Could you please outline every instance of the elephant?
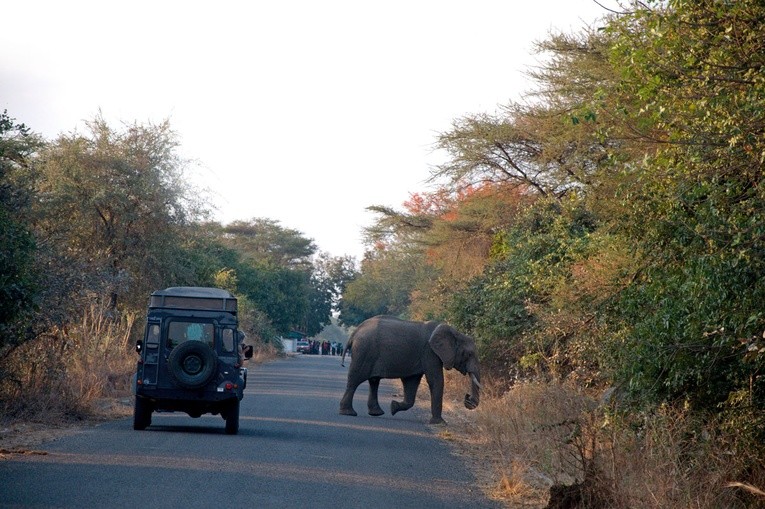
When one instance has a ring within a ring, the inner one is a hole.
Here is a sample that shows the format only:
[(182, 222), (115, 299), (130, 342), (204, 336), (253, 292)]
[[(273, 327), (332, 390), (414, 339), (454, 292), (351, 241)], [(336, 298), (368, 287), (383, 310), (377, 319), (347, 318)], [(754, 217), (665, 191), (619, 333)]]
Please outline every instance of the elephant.
[(464, 407), (473, 410), (479, 405), (480, 373), (476, 344), (473, 338), (459, 332), (449, 325), (433, 321), (425, 322), (406, 321), (393, 316), (379, 315), (366, 320), (353, 332), (345, 347), (341, 363), (344, 365), (345, 354), (351, 349), (352, 357), (349, 369), (346, 390), (340, 402), (340, 415), (357, 416), (352, 406), (354, 394), (359, 385), (365, 381), (369, 381), (368, 413), (374, 417), (385, 414), (378, 402), (378, 388), (381, 379), (401, 378), (404, 389), (404, 402), (392, 400), (390, 409), (392, 414), (410, 409), (414, 404), (417, 390), (424, 374), (431, 393), (431, 415), (430, 424), (446, 424), (441, 415), (444, 386), (444, 369), (455, 369), (471, 378), (471, 392), (464, 397)]

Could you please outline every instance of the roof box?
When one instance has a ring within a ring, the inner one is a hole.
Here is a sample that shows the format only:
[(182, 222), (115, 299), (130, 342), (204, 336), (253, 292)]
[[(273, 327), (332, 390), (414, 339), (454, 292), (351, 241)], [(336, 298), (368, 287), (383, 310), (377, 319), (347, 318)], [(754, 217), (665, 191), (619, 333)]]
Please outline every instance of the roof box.
[(220, 311), (237, 314), (237, 299), (229, 292), (218, 288), (198, 287), (171, 287), (163, 290), (158, 290), (152, 293), (150, 297), (149, 309), (174, 309)]

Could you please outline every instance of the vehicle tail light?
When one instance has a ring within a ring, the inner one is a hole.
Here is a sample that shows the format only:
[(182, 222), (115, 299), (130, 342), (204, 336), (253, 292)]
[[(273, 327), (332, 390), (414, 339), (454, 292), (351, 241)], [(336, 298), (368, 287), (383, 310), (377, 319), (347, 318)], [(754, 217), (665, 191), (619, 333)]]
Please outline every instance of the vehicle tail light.
[(232, 390), (234, 388), (234, 384), (233, 384), (229, 382), (225, 384), (225, 389), (228, 390)]

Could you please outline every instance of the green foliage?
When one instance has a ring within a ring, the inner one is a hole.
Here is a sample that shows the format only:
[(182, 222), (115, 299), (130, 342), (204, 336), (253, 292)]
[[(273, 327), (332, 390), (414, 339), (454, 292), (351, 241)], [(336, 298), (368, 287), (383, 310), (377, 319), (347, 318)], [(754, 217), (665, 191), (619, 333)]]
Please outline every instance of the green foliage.
[(647, 117), (661, 133), (660, 141), (680, 144), (691, 153), (706, 153), (705, 166), (719, 170), (721, 165), (748, 173), (750, 168), (738, 166), (736, 159), (762, 162), (764, 153), (761, 134), (765, 117), (763, 102), (765, 83), (763, 67), (763, 4), (757, 0), (722, 2), (675, 0), (656, 10), (641, 9), (617, 22), (612, 23), (608, 30), (615, 36), (611, 60), (622, 78), (620, 85), (625, 92), (639, 95)]
[[(177, 247), (175, 254), (176, 263), (168, 276), (174, 285), (199, 286), (217, 286), (221, 273), (230, 273), (235, 281), (241, 257), (236, 250), (224, 244), (221, 240), (223, 234), (221, 225), (215, 222), (191, 223), (183, 229), (184, 233), (183, 243)], [(225, 288), (236, 294), (235, 287), (228, 286), (232, 283), (227, 281)]]
[(348, 283), (356, 275), (355, 262), (352, 257), (331, 257), (326, 253), (322, 253), (313, 260), (312, 270), (309, 282), (310, 288), (307, 294), (309, 311), (303, 325), (303, 330), (310, 335), (318, 334), (331, 324), (332, 314), (339, 304), (342, 294)]
[(642, 100), (640, 121), (633, 123), (634, 129), (657, 146), (639, 165), (628, 169), (636, 178), (624, 179), (618, 190), (623, 212), (614, 222), (646, 255), (643, 269), (610, 309), (623, 326), (615, 368), (617, 375), (643, 400), (685, 399), (695, 406), (725, 405), (731, 395), (746, 390), (752, 403), (761, 404), (764, 396), (760, 373), (763, 360), (757, 355), (744, 358), (746, 338), (760, 335), (765, 327), (761, 311), (763, 270), (765, 203), (762, 196), (765, 113), (765, 79), (762, 42), (765, 7), (761, 2), (747, 1), (728, 3), (675, 1), (658, 10), (640, 10), (608, 27), (614, 38), (612, 62), (622, 78), (620, 86), (625, 95), (633, 94)]
[[(25, 315), (29, 316), (38, 302), (40, 306), (29, 330), (32, 337), (52, 327), (62, 327), (78, 318), (85, 299), (98, 299), (109, 303), (110, 313), (142, 312), (149, 292), (168, 286), (223, 286), (238, 295), (242, 303), (242, 324), (254, 338), (268, 342), (295, 328), (314, 335), (330, 322), (332, 307), (345, 283), (342, 263), (324, 259), (325, 267), (313, 266), (314, 244), (297, 231), (281, 227), (275, 220), (259, 219), (227, 225), (200, 221), (205, 215), (202, 196), (188, 186), (183, 176), (186, 163), (177, 156), (177, 138), (167, 122), (156, 125), (129, 124), (120, 131), (111, 127), (99, 116), (87, 123), (88, 132), (63, 135), (45, 147), (22, 126), (3, 115), (0, 122), (3, 131), (0, 140), (0, 237), (3, 248), (0, 252), (0, 318), (5, 338), (14, 345), (25, 339), (7, 329)], [(35, 270), (40, 291), (35, 292)]]
[[(761, 346), (765, 320), (762, 310), (765, 249), (765, 176), (762, 170), (765, 159), (765, 5), (758, 1), (718, 2), (675, 0), (636, 5), (631, 11), (605, 19), (603, 30), (587, 30), (577, 35), (554, 35), (537, 46), (550, 57), (530, 74), (539, 83), (529, 102), (502, 107), (496, 115), (472, 114), (459, 119), (437, 141), (450, 158), (432, 173), (439, 187), (429, 196), (414, 195), (407, 215), (382, 206), (374, 209), (383, 215), (370, 238), (392, 252), (419, 253), (408, 260), (429, 268), (433, 278), (406, 278), (409, 301), (384, 294), (379, 283), (364, 290), (365, 308), (411, 314), (443, 316), (478, 337), (484, 359), (505, 370), (522, 358), (525, 368), (587, 384), (611, 383), (630, 388), (637, 401), (645, 406), (680, 398), (691, 406), (732, 416), (747, 415), (745, 405), (763, 405), (762, 367), (765, 351)], [(393, 281), (415, 269), (392, 263), (364, 266), (357, 281)], [(471, 270), (457, 270), (470, 247), (480, 246), (487, 239), (494, 239), (489, 249), (472, 251)], [(484, 204), (464, 194), (465, 189), (482, 189)], [(509, 207), (499, 205), (510, 188), (517, 192)]]
[(590, 233), (596, 226), (591, 215), (573, 202), (563, 204), (554, 200), (540, 200), (516, 218), (516, 222), (506, 230), (498, 233), (492, 252), (495, 259), (480, 276), (472, 280), (466, 290), (455, 293), (449, 311), (449, 319), (472, 334), (479, 340), (486, 361), (498, 368), (504, 369), (517, 362), (529, 349), (533, 354), (535, 348), (545, 353), (549, 345), (534, 346), (528, 343), (538, 323), (537, 310), (550, 302), (557, 287), (566, 284), (573, 264), (587, 248)]
[(145, 305), (145, 296), (168, 280), (167, 276), (176, 269), (176, 255), (183, 244), (182, 229), (198, 212), (185, 182), (181, 177), (185, 162), (178, 157), (176, 136), (167, 122), (157, 125), (127, 125), (123, 131), (114, 130), (99, 116), (87, 124), (89, 131), (86, 135), (75, 133), (61, 136), (47, 147), (36, 166), (36, 183), (35, 232), (39, 240), (51, 249), (50, 255), (59, 274), (50, 276), (59, 280), (67, 277), (65, 264), (77, 268), (82, 280), (61, 284), (67, 293), (87, 291), (108, 296), (114, 309), (122, 298), (128, 299), (128, 306), (137, 307)]
[(235, 221), (223, 228), (224, 236), (222, 240), (234, 248), (242, 255), (244, 259), (258, 265), (272, 265), (286, 267), (309, 266), (309, 259), (317, 250), (312, 240), (306, 238), (297, 230), (282, 227), (278, 221), (264, 218), (256, 218), (250, 221)]
[(619, 346), (623, 356), (615, 368), (620, 378), (629, 381), (630, 388), (644, 398), (652, 400), (685, 399), (697, 406), (715, 406), (727, 400), (730, 393), (747, 388), (758, 402), (765, 403), (765, 388), (758, 374), (762, 368), (762, 359), (745, 360), (745, 347), (740, 340), (762, 332), (761, 301), (765, 298), (761, 263), (745, 266), (718, 256), (703, 256), (684, 260), (683, 265), (655, 266), (647, 268), (639, 279), (624, 292), (613, 309), (614, 314), (629, 324), (629, 334)]
[(427, 277), (428, 268), (420, 262), (421, 253), (405, 249), (380, 249), (375, 252), (368, 252), (361, 264), (361, 273), (347, 284), (340, 303), (340, 320), (345, 325), (357, 325), (365, 319), (378, 314), (405, 315), (411, 300), (411, 294), (417, 283)]
[(4, 111), (0, 116), (0, 356), (5, 353), (7, 348), (23, 340), (19, 330), (23, 325), (24, 319), (30, 317), (34, 309), (37, 297), (36, 279), (34, 271), (35, 242), (28, 225), (21, 218), (25, 217), (29, 198), (29, 191), (17, 178), (17, 172), (27, 166), (31, 155), (41, 144), (38, 138), (30, 133), (26, 126), (19, 124)]
[(317, 252), (313, 241), (304, 237), (299, 231), (282, 227), (278, 221), (261, 218), (248, 221), (237, 221), (219, 229), (216, 241), (236, 253), (236, 260), (232, 260), (227, 266), (235, 269), (238, 279), (238, 292), (248, 298), (251, 303), (270, 320), (270, 325), (276, 333), (286, 335), (290, 330), (297, 329), (309, 335), (317, 334), (329, 323), (333, 307), (344, 284), (343, 261), (329, 259), (326, 255), (318, 257), (315, 262), (310, 258)]
[(332, 303), (333, 307), (337, 307), (348, 284), (358, 276), (358, 271), (356, 261), (353, 257), (349, 256), (337, 257), (332, 257), (327, 253), (320, 253), (313, 263), (314, 268), (312, 278), (314, 286), (322, 292), (331, 296)]
[(0, 209), (0, 245), (4, 246), (0, 254), (0, 328), (9, 326), (33, 304), (33, 279), (32, 268), (34, 244), (31, 234), (24, 227), (17, 222), (12, 220), (7, 211)]

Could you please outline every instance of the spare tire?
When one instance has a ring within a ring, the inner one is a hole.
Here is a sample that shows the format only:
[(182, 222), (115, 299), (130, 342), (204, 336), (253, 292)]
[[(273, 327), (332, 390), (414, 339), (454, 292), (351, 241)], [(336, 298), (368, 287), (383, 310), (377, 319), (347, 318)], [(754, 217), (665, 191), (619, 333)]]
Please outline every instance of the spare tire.
[(168, 371), (178, 386), (190, 389), (200, 388), (208, 384), (217, 371), (217, 355), (208, 345), (200, 341), (190, 340), (182, 343), (173, 349), (168, 357)]

